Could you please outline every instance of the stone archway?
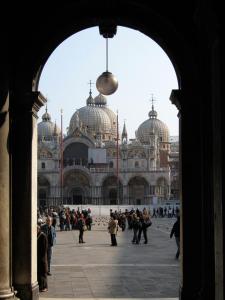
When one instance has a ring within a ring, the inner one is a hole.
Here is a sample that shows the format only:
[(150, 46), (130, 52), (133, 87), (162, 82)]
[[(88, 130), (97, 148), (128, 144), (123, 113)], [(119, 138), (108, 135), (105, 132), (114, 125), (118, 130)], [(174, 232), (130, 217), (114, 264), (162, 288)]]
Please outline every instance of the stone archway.
[(122, 184), (120, 180), (118, 181), (116, 176), (110, 176), (105, 178), (102, 184), (102, 203), (106, 205), (115, 205), (120, 204), (123, 198), (123, 191)]
[[(63, 2), (53, 8), (50, 4), (45, 3), (45, 9), (38, 5), (34, 10), (28, 6), (24, 7), (2, 2), (2, 11), (10, 10), (12, 16), (10, 23), (12, 29), (2, 36), (3, 51), (1, 63), (0, 142), (0, 190), (1, 208), (4, 213), (4, 220), (0, 223), (1, 235), (5, 241), (0, 253), (0, 268), (3, 275), (0, 279), (0, 293), (3, 299), (13, 298), (15, 288), (18, 292), (17, 296), (22, 299), (31, 299), (39, 297), (35, 274), (36, 255), (34, 250), (36, 238), (35, 223), (36, 216), (33, 208), (37, 205), (36, 201), (35, 156), (36, 151), (35, 138), (35, 114), (44, 101), (38, 92), (38, 81), (42, 68), (52, 51), (68, 36), (85, 28), (97, 25), (106, 19), (117, 24), (137, 29), (151, 37), (167, 51), (177, 71), (180, 89), (172, 93), (171, 100), (179, 107), (181, 132), (182, 202), (181, 226), (183, 234), (181, 244), (185, 250), (182, 256), (182, 270), (184, 274), (180, 294), (181, 299), (202, 298), (206, 299), (223, 298), (224, 286), (224, 215), (223, 204), (224, 176), (224, 140), (223, 136), (224, 120), (223, 115), (224, 83), (224, 44), (219, 7), (207, 1), (185, 3), (185, 9), (171, 2), (167, 9), (158, 2), (124, 0), (116, 3), (107, 1), (108, 17), (101, 18), (99, 12), (102, 7), (102, 1), (83, 1)], [(26, 212), (26, 231), (20, 221), (20, 216)], [(42, 23), (32, 21), (39, 20), (43, 14)], [(15, 45), (19, 45), (19, 51), (15, 51)], [(28, 30), (32, 29), (32, 35)], [(23, 245), (19, 242), (23, 239)]]
[(79, 187), (72, 188), (72, 190), (70, 192), (72, 203), (70, 204), (77, 205), (82, 205), (84, 201), (84, 198), (85, 194), (83, 189), (79, 186)]
[(142, 205), (151, 204), (149, 203), (148, 202), (148, 198), (147, 198), (149, 190), (149, 185), (146, 179), (140, 176), (136, 176), (132, 178), (131, 178), (128, 183), (128, 190), (129, 200), (129, 204), (134, 205)]
[(90, 188), (90, 179), (87, 174), (86, 174), (80, 170), (76, 169), (74, 169), (64, 174), (64, 178), (63, 183), (64, 184), (63, 191), (63, 196), (64, 194), (63, 200), (64, 204), (90, 204), (91, 199)]
[(50, 183), (48, 179), (45, 176), (41, 175), (39, 176), (38, 177), (38, 195), (37, 202), (38, 206), (39, 206), (43, 208), (49, 205), (48, 200), (50, 192)]

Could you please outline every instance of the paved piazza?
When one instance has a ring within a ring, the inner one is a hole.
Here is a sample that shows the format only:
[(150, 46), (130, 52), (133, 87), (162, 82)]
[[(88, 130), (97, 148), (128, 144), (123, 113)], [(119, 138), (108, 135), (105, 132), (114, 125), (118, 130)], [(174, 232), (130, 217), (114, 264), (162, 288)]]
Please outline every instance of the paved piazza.
[(57, 243), (54, 247), (51, 271), (53, 276), (48, 276), (48, 282), (49, 288), (48, 292), (39, 294), (41, 298), (74, 298), (90, 298), (94, 299), (103, 298), (120, 298), (124, 299), (139, 298), (164, 299), (178, 298), (178, 292), (180, 273), (180, 262), (175, 260), (176, 247), (174, 238), (170, 239), (169, 234), (175, 218), (170, 219), (166, 218), (153, 218), (153, 224), (148, 230), (149, 243), (145, 245), (142, 240), (140, 245), (134, 245), (131, 243), (132, 237), (132, 230), (127, 229), (123, 233), (120, 228), (117, 235), (118, 247), (110, 247), (110, 236), (107, 230), (107, 217), (96, 217), (91, 231), (85, 231), (84, 236), (85, 244), (78, 244), (78, 230), (62, 232), (57, 231)]

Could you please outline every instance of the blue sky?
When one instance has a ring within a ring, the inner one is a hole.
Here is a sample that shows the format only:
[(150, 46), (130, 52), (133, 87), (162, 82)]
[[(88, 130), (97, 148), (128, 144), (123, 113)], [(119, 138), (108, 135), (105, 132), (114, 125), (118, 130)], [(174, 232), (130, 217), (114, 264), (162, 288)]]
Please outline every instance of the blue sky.
[[(171, 135), (178, 135), (178, 125), (177, 110), (175, 106), (171, 104), (169, 97), (172, 89), (177, 89), (178, 85), (176, 75), (173, 66), (168, 57), (161, 47), (148, 37), (140, 32), (135, 30), (122, 27), (118, 27), (116, 36), (109, 40), (108, 52), (109, 50), (108, 70), (114, 74), (117, 78), (119, 83), (118, 90), (113, 94), (107, 97), (108, 106), (115, 112), (118, 110), (119, 116), (119, 127), (121, 132), (125, 120), (128, 133), (128, 138), (134, 138), (139, 125), (148, 118), (148, 113), (151, 109), (151, 93), (155, 99), (154, 106), (160, 120), (167, 124)], [(95, 85), (97, 79), (106, 69), (106, 41), (99, 33), (98, 26), (78, 32), (60, 44), (51, 55), (46, 63), (42, 72), (39, 84), (39, 89), (48, 99), (48, 111), (51, 115), (52, 119), (60, 126), (60, 109), (63, 108), (63, 125), (64, 133), (69, 125), (69, 121), (76, 109), (86, 105), (86, 100), (89, 95), (89, 87), (88, 83), (90, 80), (94, 83), (92, 86), (92, 93), (93, 97), (97, 96), (98, 92)], [(40, 120), (45, 108), (41, 108), (38, 114)]]

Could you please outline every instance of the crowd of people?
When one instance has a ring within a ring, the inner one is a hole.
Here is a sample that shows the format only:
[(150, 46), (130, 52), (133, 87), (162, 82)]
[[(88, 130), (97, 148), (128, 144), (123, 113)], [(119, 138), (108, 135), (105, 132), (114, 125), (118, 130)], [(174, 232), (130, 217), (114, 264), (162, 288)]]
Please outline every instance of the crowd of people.
[[(61, 232), (62, 231), (79, 230), (79, 243), (85, 243), (84, 238), (84, 232), (87, 230), (91, 230), (93, 222), (90, 208), (82, 210), (80, 210), (78, 206), (77, 210), (63, 207), (57, 207), (38, 211), (37, 238), (37, 274), (39, 286), (39, 290), (45, 293), (48, 289), (47, 276), (51, 276), (51, 266), (52, 248), (56, 242), (56, 232), (57, 226)], [(110, 208), (110, 217), (107, 228), (111, 238), (111, 246), (117, 246), (117, 238), (116, 238), (119, 227), (123, 232), (128, 225), (128, 229), (133, 231), (133, 237), (131, 242), (134, 244), (140, 244), (143, 234), (144, 244), (148, 243), (147, 229), (152, 225), (151, 217), (155, 217), (159, 216), (163, 217), (166, 215), (169, 217), (177, 216), (177, 220), (174, 224), (170, 233), (170, 238), (175, 237), (177, 246), (176, 259), (179, 259), (180, 247), (180, 224), (179, 209), (168, 211), (163, 210), (153, 211), (152, 216), (150, 211), (145, 208), (142, 211), (138, 209), (132, 209), (128, 212), (127, 208), (124, 212), (118, 211), (113, 211)]]
[(162, 218), (166, 217), (170, 218), (175, 217), (179, 214), (179, 209), (176, 205), (176, 207), (170, 207), (172, 206), (167, 207), (165, 206), (164, 208), (160, 206), (161, 207), (155, 208), (153, 208), (152, 218), (153, 217), (157, 218), (158, 217)]

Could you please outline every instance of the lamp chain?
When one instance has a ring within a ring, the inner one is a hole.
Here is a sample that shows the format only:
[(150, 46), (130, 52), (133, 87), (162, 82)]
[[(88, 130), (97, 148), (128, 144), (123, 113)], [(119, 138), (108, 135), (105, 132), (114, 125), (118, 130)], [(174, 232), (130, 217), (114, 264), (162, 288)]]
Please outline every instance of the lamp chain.
[(108, 72), (108, 38), (106, 38), (106, 72)]

